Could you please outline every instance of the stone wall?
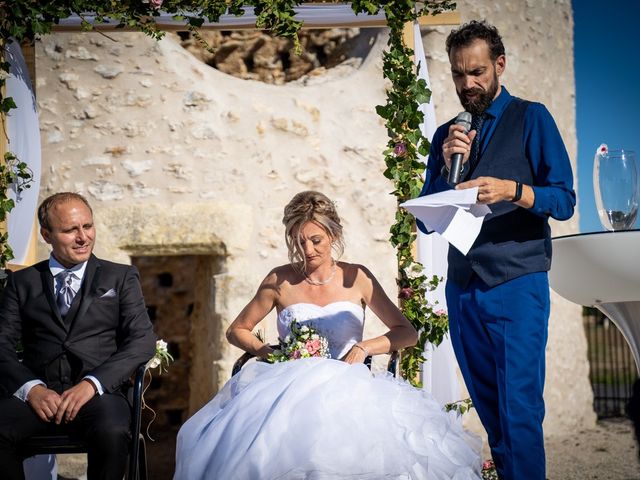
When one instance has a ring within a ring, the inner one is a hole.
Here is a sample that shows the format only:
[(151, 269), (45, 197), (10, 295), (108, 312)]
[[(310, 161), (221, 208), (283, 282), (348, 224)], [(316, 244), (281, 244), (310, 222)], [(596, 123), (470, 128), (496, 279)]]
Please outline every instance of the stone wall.
[[(43, 38), (37, 47), (37, 89), (41, 118), (43, 157), (42, 197), (62, 189), (86, 193), (94, 207), (98, 226), (97, 255), (128, 263), (131, 256), (170, 255), (206, 255), (220, 263), (211, 270), (211, 291), (207, 298), (216, 323), (208, 342), (220, 348), (212, 360), (211, 382), (204, 382), (195, 398), (204, 399), (227, 379), (231, 364), (239, 352), (225, 342), (222, 334), (272, 267), (287, 261), (280, 222), (283, 207), (296, 191), (318, 188), (336, 201), (345, 225), (347, 248), (343, 259), (368, 265), (391, 296), (395, 291), (395, 255), (387, 240), (396, 207), (391, 185), (382, 175), (386, 132), (373, 107), (384, 102), (384, 83), (381, 73), (381, 51), (386, 41), (383, 31), (358, 69), (351, 62), (281, 87), (234, 78), (207, 66), (188, 53), (170, 36), (157, 43), (137, 33), (109, 33), (113, 40), (94, 33), (56, 34)], [(570, 1), (512, 2), (458, 2), (463, 21), (484, 16), (504, 33), (508, 57), (504, 81), (512, 93), (545, 103), (557, 120), (572, 158), (576, 153), (571, 10)], [(564, 431), (593, 423), (585, 341), (579, 309), (554, 295), (548, 352), (547, 432)], [(438, 121), (442, 122), (461, 110), (449, 76), (444, 44), (448, 28), (424, 30)], [(577, 231), (577, 219), (553, 226), (554, 235)], [(369, 315), (366, 335), (383, 331), (378, 320)], [(263, 323), (268, 340), (275, 337), (273, 315)], [(47, 249), (41, 244), (38, 252), (45, 257)]]

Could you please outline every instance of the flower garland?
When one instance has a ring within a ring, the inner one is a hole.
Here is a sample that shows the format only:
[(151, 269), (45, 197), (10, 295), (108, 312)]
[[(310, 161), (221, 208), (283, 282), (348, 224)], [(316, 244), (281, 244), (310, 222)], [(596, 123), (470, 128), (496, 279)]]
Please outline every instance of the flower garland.
[[(413, 51), (404, 44), (402, 35), (405, 24), (423, 15), (440, 13), (444, 10), (454, 8), (455, 4), (449, 1), (423, 3), (421, 8), (417, 8), (417, 2), (390, 1), (384, 7), (390, 32), (388, 46), (383, 58), (383, 73), (391, 85), (387, 92), (387, 103), (377, 107), (377, 113), (383, 118), (390, 137), (385, 154), (386, 169), (384, 175), (395, 183), (394, 193), (399, 203), (419, 196), (423, 181), (421, 175), (426, 167), (418, 157), (428, 155), (430, 144), (419, 129), (425, 115), (418, 109), (420, 105), (429, 101), (431, 94), (424, 80), (417, 77), (417, 69), (412, 59)], [(399, 297), (402, 303), (402, 311), (419, 333), (419, 339), (416, 345), (405, 350), (401, 357), (402, 376), (416, 386), (421, 386), (419, 379), (420, 368), (425, 359), (423, 355), (426, 342), (439, 344), (448, 330), (448, 319), (445, 312), (426, 300), (427, 292), (436, 288), (441, 280), (437, 277), (428, 278), (423, 273), (423, 266), (415, 260), (412, 248), (416, 239), (414, 217), (403, 208), (399, 208), (390, 231), (391, 235), (390, 241), (397, 251)]]
[[(86, 20), (86, 12), (90, 12), (94, 23), (116, 22), (117, 28), (136, 29), (159, 40), (164, 33), (153, 20), (163, 11), (173, 15), (175, 20), (184, 21), (185, 26), (199, 40), (198, 28), (207, 20), (214, 23), (224, 14), (242, 15), (245, 7), (253, 7), (257, 18), (256, 28), (271, 30), (274, 35), (293, 39), (296, 50), (300, 49), (297, 34), (303, 24), (295, 18), (295, 7), (305, 2), (293, 0), (90, 0), (35, 2), (31, 0), (0, 0), (0, 42), (4, 44), (14, 38), (17, 42), (32, 41), (38, 36), (51, 32), (52, 27), (62, 19), (75, 15), (83, 19), (82, 26), (87, 31), (94, 26)], [(419, 195), (422, 180), (420, 176), (426, 166), (417, 158), (428, 154), (429, 143), (418, 128), (424, 117), (418, 109), (419, 105), (429, 100), (431, 93), (423, 80), (418, 80), (412, 59), (413, 51), (403, 44), (403, 26), (423, 15), (436, 14), (456, 7), (452, 0), (436, 0), (421, 2), (406, 0), (357, 0), (350, 3), (356, 14), (377, 14), (380, 10), (384, 10), (390, 31), (388, 49), (384, 54), (383, 75), (390, 83), (386, 104), (376, 108), (378, 114), (383, 118), (390, 137), (385, 154), (386, 169), (384, 175), (394, 182), (394, 193), (399, 203)], [(420, 333), (418, 344), (403, 353), (401, 361), (403, 376), (415, 385), (419, 385), (418, 377), (426, 341), (439, 345), (449, 326), (445, 313), (426, 301), (426, 292), (438, 286), (438, 277), (429, 279), (422, 273), (423, 267), (413, 259), (412, 246), (416, 238), (413, 216), (399, 207), (391, 231), (390, 241), (397, 250), (399, 272), (397, 280), (403, 313)], [(26, 166), (9, 152), (5, 157), (5, 172), (10, 171), (11, 175), (0, 175), (0, 221), (14, 207), (6, 195), (8, 190), (19, 178), (24, 183), (30, 179)], [(0, 267), (12, 258), (5, 235), (0, 237)], [(15, 105), (12, 99), (0, 95), (0, 114), (2, 121)], [(0, 89), (4, 86), (9, 67), (8, 62), (0, 62)]]

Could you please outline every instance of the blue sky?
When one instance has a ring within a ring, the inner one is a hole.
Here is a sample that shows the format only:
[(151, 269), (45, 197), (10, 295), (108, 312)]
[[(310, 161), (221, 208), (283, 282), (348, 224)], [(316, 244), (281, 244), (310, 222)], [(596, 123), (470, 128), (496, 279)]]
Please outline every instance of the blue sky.
[(640, 0), (610, 0), (604, 3), (596, 0), (573, 0), (574, 20), (574, 54), (576, 85), (576, 114), (578, 145), (578, 194), (581, 232), (599, 231), (603, 230), (598, 218), (594, 200), (592, 179), (593, 159), (596, 149), (601, 143), (607, 143), (610, 149), (622, 148), (636, 151), (636, 156), (640, 155), (640, 65), (638, 20), (640, 16)]

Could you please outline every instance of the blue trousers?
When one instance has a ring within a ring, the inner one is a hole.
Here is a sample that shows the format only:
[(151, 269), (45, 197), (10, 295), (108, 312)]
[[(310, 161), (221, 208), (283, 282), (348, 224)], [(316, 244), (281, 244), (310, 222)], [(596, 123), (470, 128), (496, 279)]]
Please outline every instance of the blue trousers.
[(548, 333), (548, 321), (550, 306), (548, 278), (546, 271), (525, 275), (491, 288), (475, 276), (464, 290), (450, 280), (446, 284), (446, 295), (452, 344), (466, 385), (481, 421), (487, 432), (492, 454), (500, 480), (545, 480), (545, 457), (542, 424), (545, 412), (543, 396), (545, 373), (545, 350)]

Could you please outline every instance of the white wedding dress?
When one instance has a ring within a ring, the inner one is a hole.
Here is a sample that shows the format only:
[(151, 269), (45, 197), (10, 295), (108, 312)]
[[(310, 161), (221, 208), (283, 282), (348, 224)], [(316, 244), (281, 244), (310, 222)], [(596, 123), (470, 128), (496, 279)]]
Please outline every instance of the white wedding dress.
[[(373, 376), (364, 364), (351, 365), (334, 359), (310, 358), (275, 364), (249, 362), (232, 378), (214, 398), (183, 425), (178, 435), (175, 480), (210, 480), (343, 479), (372, 480), (376, 479), (463, 480), (481, 478), (480, 440), (464, 430), (453, 414), (448, 413), (427, 393), (387, 374)], [(363, 336), (364, 308), (351, 302), (339, 301), (323, 307), (305, 303), (293, 304), (278, 314), (278, 335), (285, 336), (293, 318), (302, 324), (310, 323), (328, 339), (332, 358), (339, 359)]]

